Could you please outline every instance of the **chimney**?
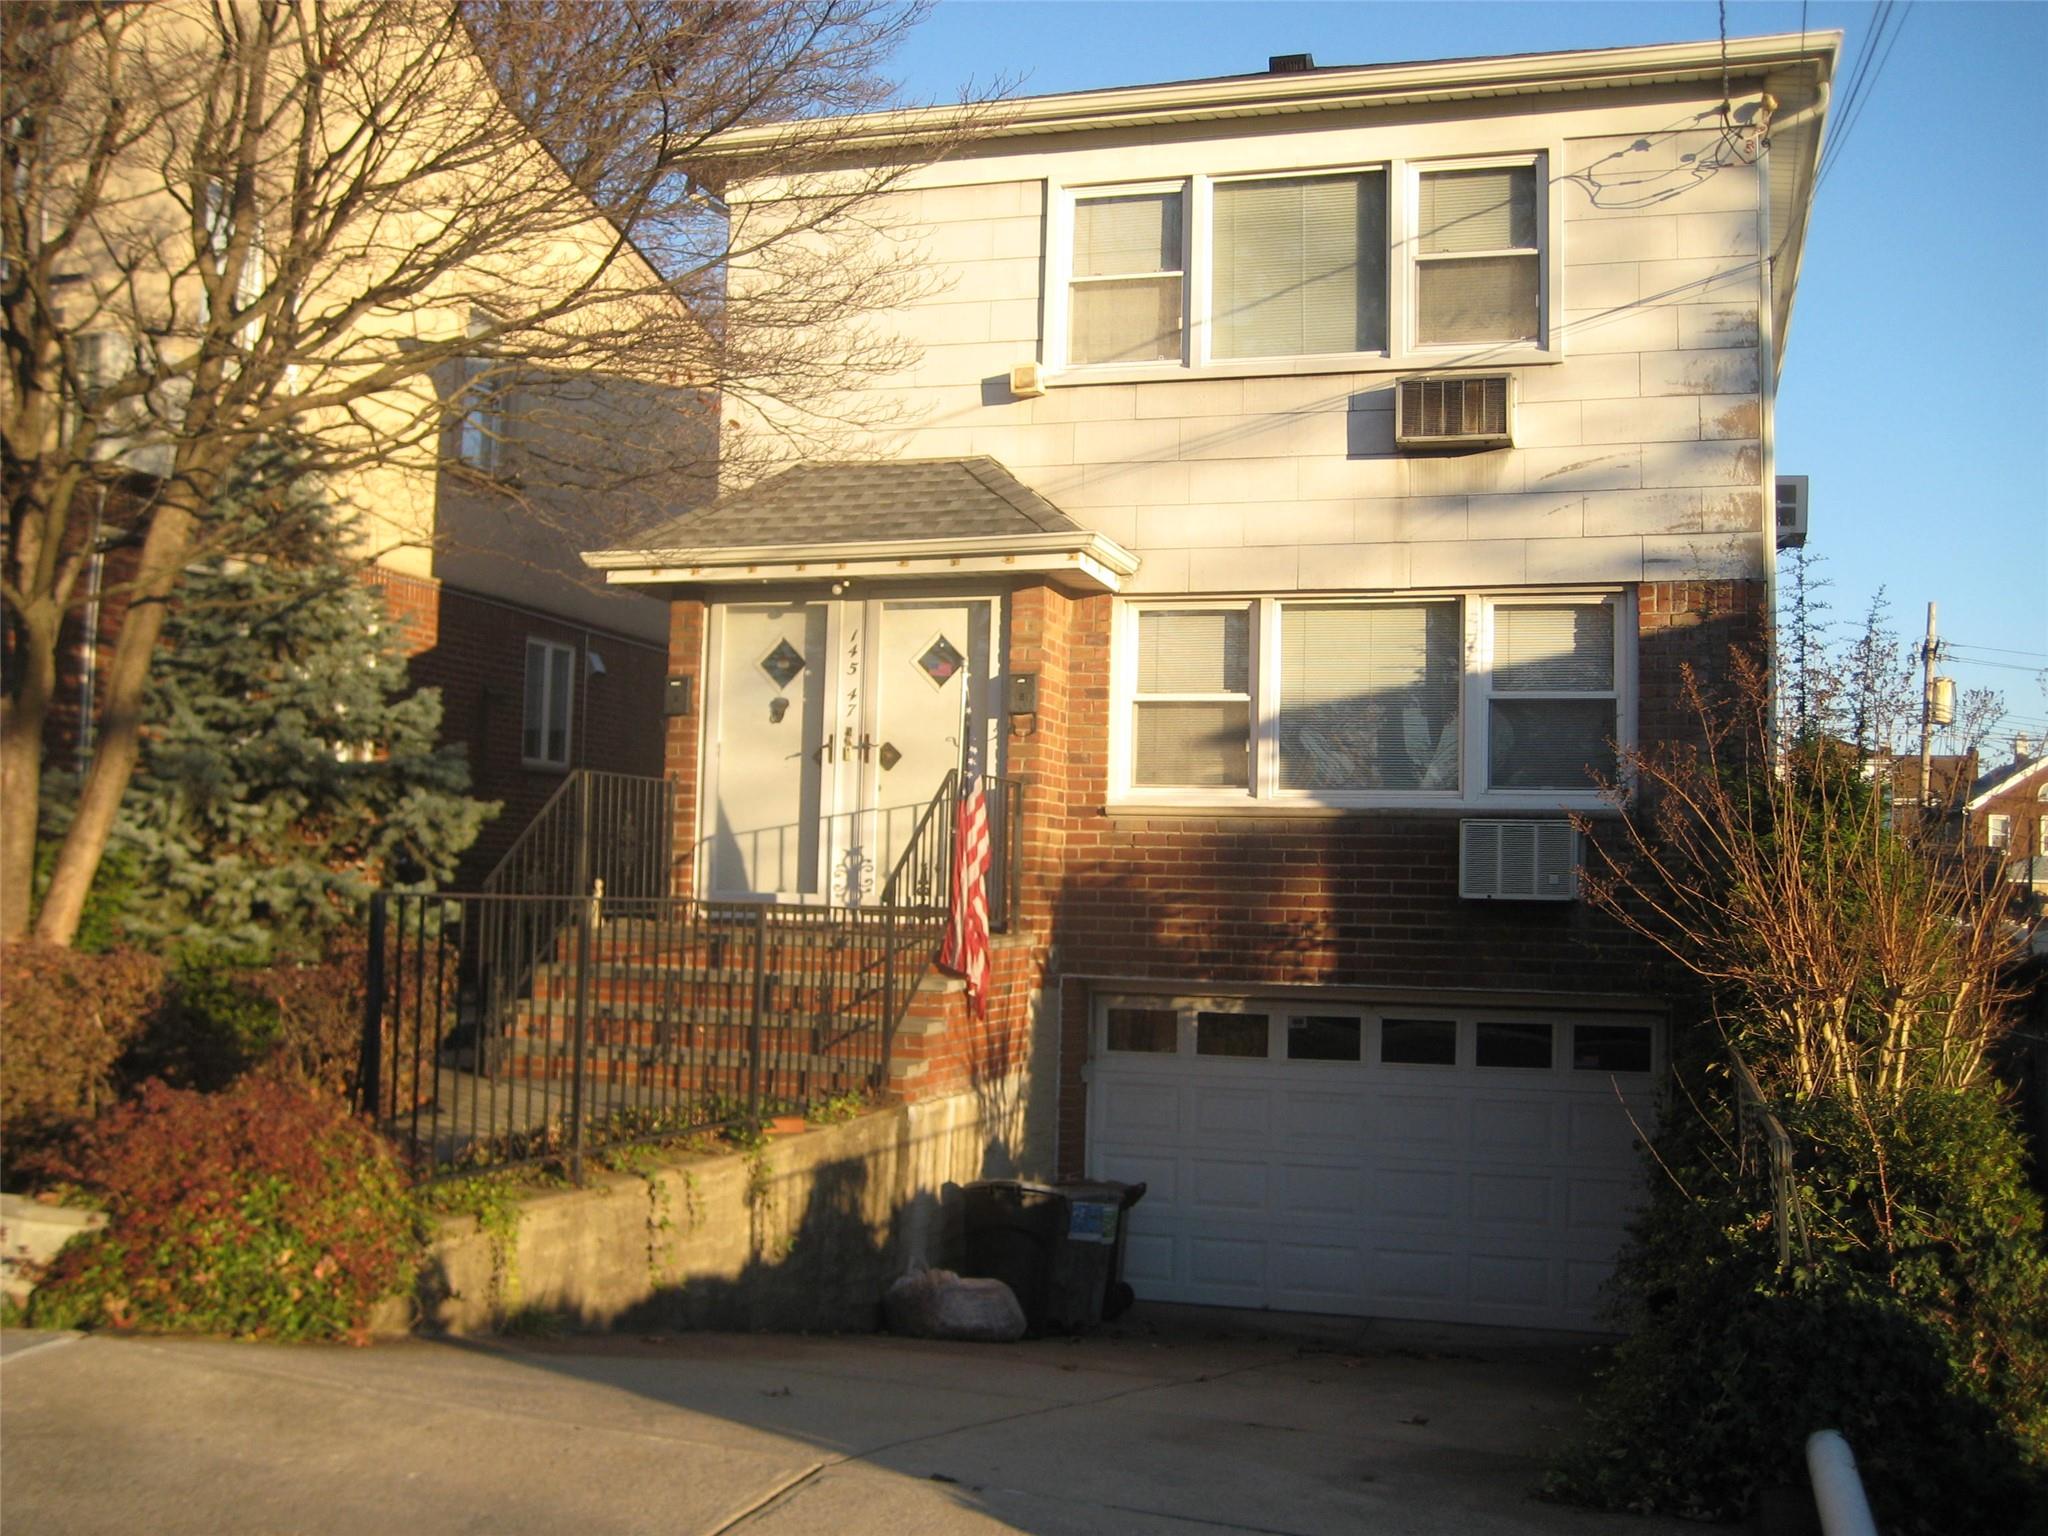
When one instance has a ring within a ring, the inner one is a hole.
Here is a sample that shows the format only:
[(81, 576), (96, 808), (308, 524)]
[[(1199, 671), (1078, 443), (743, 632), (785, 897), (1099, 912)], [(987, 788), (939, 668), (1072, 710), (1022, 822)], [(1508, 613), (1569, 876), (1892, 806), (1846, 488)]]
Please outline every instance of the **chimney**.
[(2013, 740), (2013, 749), (2015, 760), (2018, 765), (2025, 765), (2032, 760), (2032, 745), (2030, 737), (2024, 733), (2018, 733)]
[(1315, 69), (1313, 57), (1309, 52), (1269, 56), (1268, 72), (1274, 74), (1306, 72)]

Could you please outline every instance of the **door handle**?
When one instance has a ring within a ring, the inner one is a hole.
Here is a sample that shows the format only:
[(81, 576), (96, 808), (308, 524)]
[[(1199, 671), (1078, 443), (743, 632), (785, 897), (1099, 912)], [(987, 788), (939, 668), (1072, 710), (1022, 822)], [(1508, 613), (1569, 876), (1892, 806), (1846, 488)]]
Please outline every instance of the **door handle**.
[(834, 739), (828, 736), (812, 754), (814, 760), (822, 765), (834, 761)]
[(875, 745), (871, 737), (864, 734), (857, 745), (857, 749), (861, 759), (864, 763), (868, 761)]

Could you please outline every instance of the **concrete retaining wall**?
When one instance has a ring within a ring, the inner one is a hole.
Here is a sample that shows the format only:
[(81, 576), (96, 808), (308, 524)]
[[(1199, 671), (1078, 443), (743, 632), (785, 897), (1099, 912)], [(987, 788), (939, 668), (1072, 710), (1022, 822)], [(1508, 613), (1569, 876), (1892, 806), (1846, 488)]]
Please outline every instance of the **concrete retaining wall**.
[(848, 1331), (874, 1328), (882, 1289), (917, 1257), (935, 1266), (955, 1261), (960, 1251), (958, 1184), (985, 1177), (1046, 1177), (1053, 1166), (1049, 1116), (1030, 1112), (1027, 1072), (962, 1093), (882, 1110), (844, 1124), (773, 1139), (760, 1153), (681, 1156), (650, 1163), (645, 1175), (592, 1172), (587, 1188), (540, 1194), (519, 1204), (516, 1232), (502, 1242), (468, 1216), (447, 1219), (424, 1276), (415, 1318), (404, 1305), (387, 1309), (378, 1332), (403, 1332), (409, 1323), (458, 1335), (491, 1331), (522, 1312), (557, 1314), (576, 1327)]

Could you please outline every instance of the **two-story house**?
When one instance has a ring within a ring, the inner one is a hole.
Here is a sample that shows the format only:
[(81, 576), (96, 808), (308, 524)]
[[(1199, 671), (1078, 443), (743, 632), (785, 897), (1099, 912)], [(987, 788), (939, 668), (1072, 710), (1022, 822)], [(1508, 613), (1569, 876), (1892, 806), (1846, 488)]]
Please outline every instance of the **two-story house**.
[[(1654, 1109), (1672, 1016), (1644, 955), (1576, 900), (1574, 812), (1600, 819), (1626, 750), (1687, 734), (1680, 671), (1722, 672), (1731, 647), (1764, 645), (1774, 586), (1773, 417), (1838, 39), (1822, 35), (1336, 69), (1285, 56), (1251, 75), (1016, 101), (965, 150), (914, 174), (860, 237), (925, 270), (923, 296), (874, 321), (921, 345), (916, 366), (848, 389), (899, 419), (742, 487), (649, 543), (585, 556), (613, 581), (670, 599), (668, 771), (679, 780), (678, 893), (852, 903), (870, 896), (971, 731), (991, 772), (1021, 783), (1021, 864), (986, 1024), (957, 1015), (953, 1046), (897, 1065), (904, 1093), (984, 1092), (1024, 1071), (1037, 1095), (1029, 1163), (1149, 1185), (1131, 1220), (1128, 1279), (1147, 1297), (1328, 1312), (1586, 1326), (1643, 1175), (1633, 1143)], [(907, 158), (932, 116), (906, 112), (834, 124), (835, 155)], [(734, 218), (783, 218), (781, 183), (746, 181), (735, 135)]]

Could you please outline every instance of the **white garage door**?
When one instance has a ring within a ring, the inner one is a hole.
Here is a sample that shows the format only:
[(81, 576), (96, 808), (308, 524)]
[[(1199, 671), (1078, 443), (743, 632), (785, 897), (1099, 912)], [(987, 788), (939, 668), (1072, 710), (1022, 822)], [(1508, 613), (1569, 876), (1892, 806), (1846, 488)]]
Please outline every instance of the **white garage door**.
[(1150, 1186), (1130, 1220), (1125, 1275), (1142, 1298), (1330, 1313), (1568, 1328), (1598, 1328), (1600, 1291), (1643, 1187), (1636, 1126), (1651, 1127), (1662, 1054), (1659, 1026), (1640, 1015), (1334, 1003), (1113, 997), (1098, 999), (1093, 1022), (1088, 1148), (1090, 1174)]

